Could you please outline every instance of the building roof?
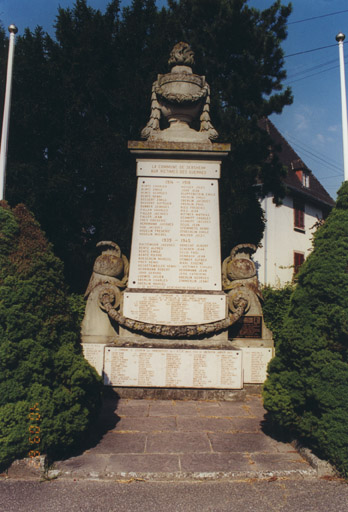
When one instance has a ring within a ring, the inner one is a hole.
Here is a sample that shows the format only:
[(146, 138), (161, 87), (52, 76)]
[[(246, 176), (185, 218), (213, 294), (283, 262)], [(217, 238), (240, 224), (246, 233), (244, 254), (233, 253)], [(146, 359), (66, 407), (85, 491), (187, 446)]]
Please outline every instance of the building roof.
[[(273, 140), (276, 146), (280, 146), (280, 152), (277, 151), (277, 155), (281, 163), (288, 168), (288, 173), (284, 180), (286, 187), (295, 193), (296, 192), (307, 197), (317, 203), (318, 202), (323, 203), (331, 208), (335, 205), (335, 201), (331, 197), (312, 172), (268, 118), (265, 118), (259, 121), (259, 126), (263, 129), (267, 131)], [(301, 171), (306, 173), (309, 177), (308, 187), (304, 185), (301, 179)]]

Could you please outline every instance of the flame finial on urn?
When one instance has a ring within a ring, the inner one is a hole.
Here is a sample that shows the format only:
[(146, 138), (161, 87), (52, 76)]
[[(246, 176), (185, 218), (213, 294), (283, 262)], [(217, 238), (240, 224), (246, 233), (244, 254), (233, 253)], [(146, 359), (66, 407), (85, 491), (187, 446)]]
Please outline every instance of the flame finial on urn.
[(173, 48), (170, 54), (168, 62), (169, 66), (182, 65), (188, 66), (192, 66), (195, 64), (194, 57), (194, 53), (191, 48), (189, 44), (184, 42), (178, 42)]
[[(154, 140), (193, 142), (208, 142), (217, 138), (218, 134), (211, 123), (209, 110), (210, 104), (210, 89), (203, 76), (194, 74), (191, 68), (194, 64), (194, 53), (188, 43), (180, 42), (173, 47), (168, 63), (172, 68), (170, 73), (158, 76), (152, 87), (151, 108), (151, 113), (149, 121), (141, 133), (142, 138)], [(198, 131), (190, 127), (190, 123), (199, 118), (201, 127)], [(160, 123), (162, 117), (169, 123), (169, 128), (161, 130)]]

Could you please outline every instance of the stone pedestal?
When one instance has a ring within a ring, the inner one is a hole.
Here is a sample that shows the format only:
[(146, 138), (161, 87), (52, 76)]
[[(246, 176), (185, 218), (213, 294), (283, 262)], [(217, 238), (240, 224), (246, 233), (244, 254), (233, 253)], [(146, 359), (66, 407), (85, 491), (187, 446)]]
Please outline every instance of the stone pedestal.
[[(229, 144), (160, 142), (129, 142), (130, 151), (136, 156), (137, 190), (133, 229), (128, 285), (123, 294), (122, 315), (133, 320), (155, 325), (180, 326), (207, 324), (225, 319), (228, 314), (227, 294), (222, 290), (221, 269), (218, 182), (220, 177), (221, 161), (229, 149)], [(244, 383), (259, 383), (264, 381), (267, 365), (273, 353), (271, 337), (256, 306), (251, 305), (247, 316), (230, 328), (205, 336), (164, 338), (120, 326), (113, 339), (99, 344), (88, 343), (88, 337), (84, 337), (84, 355), (103, 377), (106, 385), (117, 387), (216, 389), (241, 389)], [(233, 340), (228, 339), (229, 331), (236, 334)], [(106, 312), (99, 312), (107, 319)]]

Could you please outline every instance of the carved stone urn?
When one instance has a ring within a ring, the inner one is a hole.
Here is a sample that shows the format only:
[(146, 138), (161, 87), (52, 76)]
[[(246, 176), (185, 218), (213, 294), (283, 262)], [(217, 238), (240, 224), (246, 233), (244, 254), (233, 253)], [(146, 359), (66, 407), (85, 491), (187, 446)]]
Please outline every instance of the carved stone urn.
[(193, 74), (191, 68), (187, 66), (175, 66), (170, 74), (160, 75), (156, 92), (160, 105), (161, 112), (171, 125), (176, 122), (181, 122), (189, 124), (200, 114), (202, 100), (206, 97), (207, 92), (204, 86), (205, 82), (204, 77)]
[[(211, 123), (209, 111), (210, 99), (210, 89), (203, 76), (194, 74), (191, 67), (194, 63), (194, 55), (189, 45), (181, 42), (174, 46), (168, 62), (172, 68), (170, 73), (159, 75), (152, 88), (151, 111), (150, 120), (141, 133), (143, 138), (151, 140), (206, 142), (217, 138), (218, 134)], [(189, 125), (199, 117), (201, 126), (199, 131), (192, 129)], [(161, 114), (168, 122), (170, 127), (161, 131), (160, 125)]]

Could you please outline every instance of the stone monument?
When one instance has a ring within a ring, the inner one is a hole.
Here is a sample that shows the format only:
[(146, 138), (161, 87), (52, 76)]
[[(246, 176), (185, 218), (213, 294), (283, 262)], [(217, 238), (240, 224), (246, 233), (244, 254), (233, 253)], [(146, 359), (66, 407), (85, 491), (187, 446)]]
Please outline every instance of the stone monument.
[(262, 298), (251, 254), (257, 249), (252, 244), (243, 244), (233, 248), (221, 267), (218, 187), (222, 160), (230, 150), (230, 144), (213, 142), (219, 136), (210, 119), (210, 89), (204, 76), (193, 74), (194, 56), (189, 44), (179, 43), (172, 50), (169, 61), (171, 72), (158, 76), (152, 87), (150, 119), (141, 133), (143, 140), (129, 142), (128, 147), (136, 159), (137, 189), (130, 264), (115, 242), (99, 242), (99, 246), (106, 248), (96, 260), (86, 293), (87, 305), (82, 327), (82, 340), (85, 356), (104, 377), (105, 384), (119, 388), (240, 389), (247, 383), (261, 383), (265, 379), (267, 364), (273, 354), (272, 336), (264, 324), (261, 305)]

